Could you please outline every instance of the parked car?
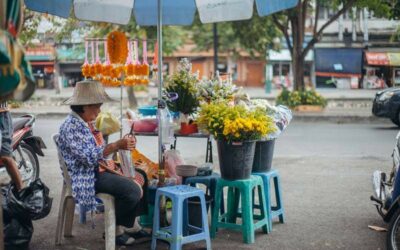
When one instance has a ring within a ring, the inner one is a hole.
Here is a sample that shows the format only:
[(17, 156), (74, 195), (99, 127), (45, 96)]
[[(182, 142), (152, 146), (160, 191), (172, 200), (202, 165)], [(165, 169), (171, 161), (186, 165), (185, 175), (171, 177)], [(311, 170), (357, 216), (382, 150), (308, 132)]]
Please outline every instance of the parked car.
[(398, 87), (391, 88), (385, 89), (376, 93), (373, 103), (372, 113), (376, 116), (390, 118), (393, 123), (400, 127), (400, 88)]

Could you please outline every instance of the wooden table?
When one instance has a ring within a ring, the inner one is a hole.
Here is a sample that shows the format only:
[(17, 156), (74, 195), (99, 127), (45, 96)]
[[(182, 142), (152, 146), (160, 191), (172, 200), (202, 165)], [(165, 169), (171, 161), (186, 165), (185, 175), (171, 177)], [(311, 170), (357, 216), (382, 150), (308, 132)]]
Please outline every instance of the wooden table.
[[(174, 133), (174, 142), (172, 146), (171, 144), (171, 149), (176, 149), (177, 139), (178, 137), (191, 138), (205, 138), (207, 139), (206, 152), (205, 162), (209, 162), (211, 163), (213, 162), (212, 149), (212, 145), (211, 136), (207, 134), (198, 133), (188, 134), (190, 135), (185, 135), (178, 133)], [(135, 135), (138, 136), (158, 136), (158, 133), (154, 132), (135, 132)]]

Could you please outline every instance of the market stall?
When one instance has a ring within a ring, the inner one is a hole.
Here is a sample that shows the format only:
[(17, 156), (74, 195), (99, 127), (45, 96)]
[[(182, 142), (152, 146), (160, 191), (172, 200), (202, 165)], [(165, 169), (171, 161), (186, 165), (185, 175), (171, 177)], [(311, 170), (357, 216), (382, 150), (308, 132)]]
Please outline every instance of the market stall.
[[(173, 168), (166, 168), (164, 151), (170, 140), (172, 130), (170, 124), (172, 118), (168, 110), (178, 111), (182, 120), (181, 129), (186, 125), (198, 124), (201, 130), (215, 138), (218, 142), (220, 165), (222, 177), (234, 181), (240, 179), (249, 180), (256, 147), (256, 141), (269, 140), (276, 138), (287, 125), (291, 118), (291, 112), (284, 107), (273, 107), (266, 103), (251, 101), (246, 95), (238, 93), (236, 87), (230, 82), (225, 82), (217, 77), (203, 82), (199, 88), (193, 88), (193, 84), (201, 84), (191, 71), (191, 66), (189, 62), (183, 61), (177, 76), (168, 76), (165, 89), (168, 92), (177, 92), (176, 85), (182, 85), (188, 86), (186, 94), (178, 93), (178, 100), (164, 93), (164, 84), (162, 68), (163, 62), (163, 42), (162, 29), (163, 25), (187, 25), (192, 24), (197, 7), (201, 22), (207, 23), (249, 19), (253, 16), (254, 0), (156, 0), (121, 0), (110, 2), (99, 0), (63, 0), (25, 0), (27, 7), (33, 10), (68, 18), (73, 9), (76, 18), (83, 20), (127, 24), (133, 12), (138, 25), (150, 25), (157, 26), (158, 62), (158, 96), (157, 111), (158, 133), (158, 174), (159, 186), (163, 185), (166, 172)], [(102, 75), (110, 78), (102, 83), (109, 84), (126, 84), (129, 76), (129, 64), (126, 60), (130, 45), (128, 39), (119, 33), (109, 34), (107, 41), (107, 47), (112, 67), (101, 66)], [(256, 0), (257, 9), (260, 16), (268, 15), (297, 5), (298, 0), (282, 1), (276, 1)], [(181, 239), (183, 235), (171, 235), (181, 230), (175, 230), (166, 234), (161, 233), (158, 217), (162, 217), (156, 201), (155, 208), (153, 234), (153, 243), (151, 248), (155, 249), (155, 238), (164, 236), (168, 239)], [(85, 64), (82, 68), (89, 78), (97, 78), (96, 61), (93, 65)], [(187, 192), (198, 192), (186, 186), (179, 186), (167, 190), (178, 196), (183, 195)], [(110, 40), (117, 37), (114, 48), (122, 53), (113, 54), (110, 50)], [(208, 235), (207, 220), (203, 219), (203, 235)], [(172, 216), (179, 222), (173, 222), (171, 226), (182, 227), (179, 216)], [(106, 75), (108, 67), (111, 71), (111, 76)], [(177, 202), (176, 206), (182, 208), (182, 204)], [(190, 104), (180, 102), (190, 100)], [(202, 207), (204, 216), (205, 203)], [(248, 153), (242, 155), (243, 150)], [(264, 217), (264, 224), (268, 223)], [(210, 246), (208, 237), (207, 245)], [(246, 167), (242, 166), (245, 161)]]
[(365, 54), (365, 62), (366, 60), (365, 73), (363, 83), (363, 87), (369, 89), (390, 87), (399, 86), (400, 84), (400, 52), (380, 52), (366, 51)]

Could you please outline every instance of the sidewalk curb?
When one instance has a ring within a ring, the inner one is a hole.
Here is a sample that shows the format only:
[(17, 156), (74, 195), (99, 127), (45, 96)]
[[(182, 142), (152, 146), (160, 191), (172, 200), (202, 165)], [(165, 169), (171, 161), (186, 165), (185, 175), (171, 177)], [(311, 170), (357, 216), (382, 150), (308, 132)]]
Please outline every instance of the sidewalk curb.
[[(376, 116), (362, 116), (358, 115), (350, 116), (341, 116), (325, 114), (299, 113), (294, 113), (293, 117), (293, 121), (310, 122), (319, 122), (342, 123), (385, 123), (392, 124), (389, 119), (374, 117)], [(33, 114), (36, 118), (41, 119), (61, 119), (66, 117), (70, 112), (28, 112), (15, 110), (11, 110), (12, 117), (16, 117), (21, 116), (27, 114)]]

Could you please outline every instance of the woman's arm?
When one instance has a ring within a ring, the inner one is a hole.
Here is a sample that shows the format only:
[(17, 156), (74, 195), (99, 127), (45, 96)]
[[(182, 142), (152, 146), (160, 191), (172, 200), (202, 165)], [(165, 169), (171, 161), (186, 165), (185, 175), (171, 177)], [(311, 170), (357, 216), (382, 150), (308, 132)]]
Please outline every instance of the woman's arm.
[(126, 136), (124, 138), (119, 140), (114, 143), (107, 144), (103, 152), (103, 156), (105, 157), (113, 153), (118, 151), (120, 149), (128, 150), (132, 150), (135, 148), (136, 144), (136, 140), (134, 137), (130, 137)]

